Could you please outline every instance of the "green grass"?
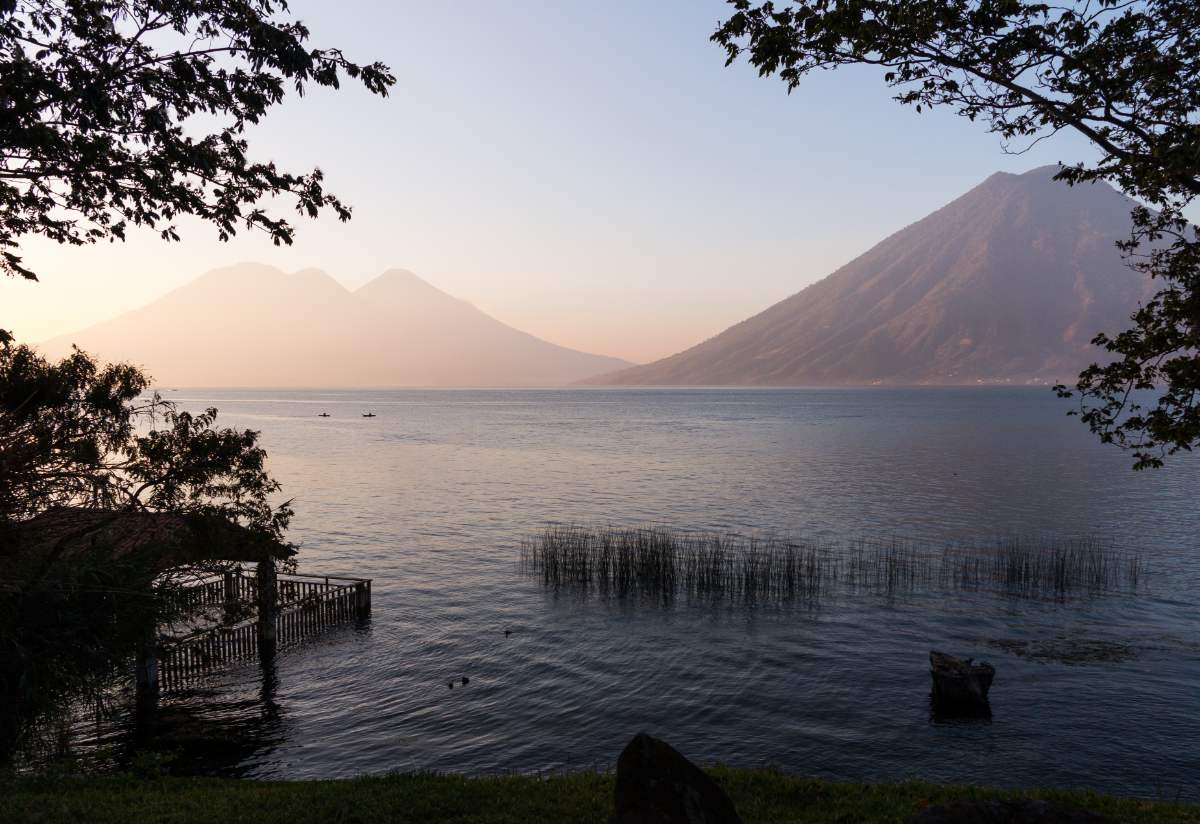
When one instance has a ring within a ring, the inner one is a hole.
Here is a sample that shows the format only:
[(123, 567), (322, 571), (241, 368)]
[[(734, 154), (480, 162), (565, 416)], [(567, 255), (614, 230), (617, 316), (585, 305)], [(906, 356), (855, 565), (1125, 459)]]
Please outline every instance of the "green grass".
[[(45, 822), (242, 822), (299, 824), (303, 822), (470, 822), (474, 824), (546, 822), (607, 822), (612, 809), (613, 775), (584, 772), (547, 777), (519, 776), (472, 778), (454, 775), (408, 774), (335, 781), (257, 781), (234, 779), (108, 777), (102, 778), (21, 777), (0, 779), (0, 821)], [(710, 772), (730, 794), (747, 824), (775, 822), (902, 822), (927, 805), (956, 798), (1031, 795), (1085, 807), (1121, 822), (1200, 822), (1200, 806), (1057, 791), (1021, 792), (913, 783), (894, 785), (837, 784), (803, 779), (770, 770), (746, 770), (717, 767)]]

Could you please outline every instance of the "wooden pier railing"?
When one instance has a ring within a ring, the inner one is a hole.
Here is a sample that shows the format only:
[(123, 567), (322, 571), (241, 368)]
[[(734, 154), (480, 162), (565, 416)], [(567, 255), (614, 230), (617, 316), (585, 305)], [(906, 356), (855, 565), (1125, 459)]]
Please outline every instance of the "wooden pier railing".
[(258, 582), (254, 577), (238, 573), (226, 573), (223, 577), (207, 580), (188, 588), (181, 594), (187, 603), (200, 608), (212, 606), (253, 611), (253, 616), (233, 623), (202, 628), (163, 644), (158, 651), (156, 671), (158, 693), (168, 693), (184, 689), (215, 669), (227, 664), (259, 657), (264, 643), (273, 650), (293, 646), (334, 626), (367, 618), (371, 608), (371, 583), (370, 579), (280, 574), (275, 583), (275, 607), (265, 619), (273, 625), (265, 633), (263, 612), (258, 608)]

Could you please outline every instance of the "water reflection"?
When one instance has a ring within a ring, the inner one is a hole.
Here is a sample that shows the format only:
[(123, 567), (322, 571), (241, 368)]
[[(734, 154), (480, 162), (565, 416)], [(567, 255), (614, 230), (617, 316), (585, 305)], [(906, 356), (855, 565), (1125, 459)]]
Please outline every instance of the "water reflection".
[(110, 749), (120, 766), (135, 767), (145, 762), (147, 754), (158, 757), (164, 768), (173, 773), (188, 775), (218, 775), (239, 776), (245, 774), (244, 765), (268, 754), (286, 739), (287, 713), (278, 699), (280, 677), (276, 659), (269, 657), (242, 669), (258, 669), (259, 688), (256, 694), (243, 689), (234, 691), (215, 685), (183, 692), (132, 713), (95, 743)]
[(975, 725), (979, 724), (988, 725), (992, 724), (992, 712), (990, 703), (985, 703), (981, 705), (969, 705), (957, 704), (935, 701), (931, 696), (929, 717), (931, 724), (948, 726)]

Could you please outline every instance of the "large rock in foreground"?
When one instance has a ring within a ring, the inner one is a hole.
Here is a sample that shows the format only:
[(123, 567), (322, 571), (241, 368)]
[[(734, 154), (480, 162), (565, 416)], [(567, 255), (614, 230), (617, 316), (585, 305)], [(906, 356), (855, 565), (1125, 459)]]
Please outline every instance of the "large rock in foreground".
[(1110, 824), (1108, 818), (1086, 810), (1068, 807), (1041, 800), (1032, 799), (994, 800), (963, 800), (932, 806), (910, 819), (910, 824)]
[(624, 749), (618, 759), (615, 798), (614, 824), (741, 824), (741, 819), (733, 803), (719, 786), (701, 770), (668, 744), (644, 733), (638, 733)]

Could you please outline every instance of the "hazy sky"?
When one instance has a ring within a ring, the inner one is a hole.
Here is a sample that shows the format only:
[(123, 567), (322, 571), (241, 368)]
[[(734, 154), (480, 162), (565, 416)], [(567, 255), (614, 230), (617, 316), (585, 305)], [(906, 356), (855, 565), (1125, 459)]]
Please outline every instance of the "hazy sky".
[(1017, 171), (1081, 156), (1087, 146), (1065, 135), (1020, 156), (1005, 155), (997, 137), (947, 111), (921, 115), (894, 103), (874, 70), (843, 70), (812, 77), (791, 97), (779, 80), (760, 80), (746, 65), (725, 69), (721, 50), (707, 39), (727, 9), (720, 0), (513, 0), (462, 0), (456, 3), (294, 0), (293, 8), (314, 32), (314, 43), (341, 46), (354, 60), (383, 60), (399, 78), (390, 98), (380, 101), (355, 88), (296, 99), (275, 110), (251, 138), (256, 153), (297, 171), (320, 165), (331, 189), (355, 207), (352, 222), (298, 220), (298, 243), (282, 250), (251, 234), (223, 244), (208, 227), (184, 222), (184, 241), (169, 246), (147, 232), (125, 242), (74, 249), (32, 240), (22, 246), (27, 262), (44, 276), (39, 284), (0, 279), (0, 323), (32, 342), (70, 331), (137, 307), (217, 266), (253, 259), (289, 270), (318, 266), (352, 289), (391, 267), (404, 267), (512, 325), (564, 345), (643, 362), (683, 349), (795, 292), (998, 170)]

